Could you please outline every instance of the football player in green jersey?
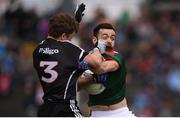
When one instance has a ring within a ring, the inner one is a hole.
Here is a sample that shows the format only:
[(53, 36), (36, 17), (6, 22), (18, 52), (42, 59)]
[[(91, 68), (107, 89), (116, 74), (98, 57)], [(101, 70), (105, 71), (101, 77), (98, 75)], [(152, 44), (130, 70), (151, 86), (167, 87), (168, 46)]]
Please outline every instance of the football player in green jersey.
[[(108, 78), (104, 85), (105, 85), (105, 90), (98, 94), (94, 95), (89, 94), (89, 100), (88, 104), (91, 109), (91, 116), (94, 117), (104, 117), (102, 116), (109, 117), (135, 117), (135, 115), (130, 111), (129, 110), (127, 106), (127, 102), (125, 97), (126, 87), (126, 71), (125, 62), (121, 55), (116, 51), (114, 50), (116, 34), (115, 30), (111, 24), (107, 23), (103, 23), (96, 26), (93, 31), (93, 36), (92, 40), (93, 44), (97, 46), (101, 51), (102, 55), (104, 61), (101, 64), (100, 68), (96, 70), (98, 74), (101, 74), (106, 73), (108, 76)], [(79, 87), (82, 88), (87, 85), (93, 83), (93, 76), (82, 76), (79, 80)]]

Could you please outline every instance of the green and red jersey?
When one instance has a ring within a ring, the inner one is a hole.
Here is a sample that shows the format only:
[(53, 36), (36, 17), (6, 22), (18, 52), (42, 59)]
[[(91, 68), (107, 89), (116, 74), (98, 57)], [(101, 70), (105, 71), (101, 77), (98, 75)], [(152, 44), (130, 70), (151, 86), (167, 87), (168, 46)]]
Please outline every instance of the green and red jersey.
[(105, 53), (102, 54), (105, 60), (112, 60), (112, 59), (117, 61), (118, 62), (120, 66), (119, 67), (116, 71), (107, 73), (108, 75), (107, 85), (105, 90), (101, 93), (96, 95), (89, 95), (89, 106), (102, 105), (110, 105), (115, 104), (123, 100), (125, 96), (126, 84), (125, 85), (126, 71), (125, 62), (121, 55), (117, 52), (111, 49), (107, 49)]

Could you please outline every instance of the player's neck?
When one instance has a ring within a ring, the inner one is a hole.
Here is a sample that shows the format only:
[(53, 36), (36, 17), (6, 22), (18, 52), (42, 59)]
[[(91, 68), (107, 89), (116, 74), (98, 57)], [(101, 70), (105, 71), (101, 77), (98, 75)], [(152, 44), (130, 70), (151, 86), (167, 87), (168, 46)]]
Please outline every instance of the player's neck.
[(57, 40), (57, 39), (49, 35), (46, 37), (49, 39)]
[(48, 34), (47, 38), (50, 39), (58, 41), (61, 41), (60, 36), (59, 38), (55, 38), (49, 35)]
[[(61, 37), (55, 38), (49, 35), (47, 36), (48, 39), (52, 39), (57, 41), (66, 41), (62, 39)], [(68, 40), (68, 41), (71, 41), (71, 40)], [(66, 40), (67, 40), (67, 39)]]

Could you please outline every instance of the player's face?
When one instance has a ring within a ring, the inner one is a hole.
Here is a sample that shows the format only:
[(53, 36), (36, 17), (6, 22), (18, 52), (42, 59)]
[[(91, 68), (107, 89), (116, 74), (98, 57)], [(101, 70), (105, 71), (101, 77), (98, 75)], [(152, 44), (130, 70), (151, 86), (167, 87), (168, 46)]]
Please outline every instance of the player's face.
[(115, 31), (111, 29), (100, 29), (99, 32), (98, 36), (98, 40), (100, 40), (104, 41), (105, 45), (108, 46), (114, 47), (115, 45)]

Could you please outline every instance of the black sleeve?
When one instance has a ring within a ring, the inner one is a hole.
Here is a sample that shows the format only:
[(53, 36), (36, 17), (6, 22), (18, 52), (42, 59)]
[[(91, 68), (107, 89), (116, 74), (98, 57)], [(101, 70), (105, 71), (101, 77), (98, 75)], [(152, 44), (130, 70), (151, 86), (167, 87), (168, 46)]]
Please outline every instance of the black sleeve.
[(84, 51), (81, 53), (83, 53), (80, 59), (81, 62), (88, 54), (89, 53)]

